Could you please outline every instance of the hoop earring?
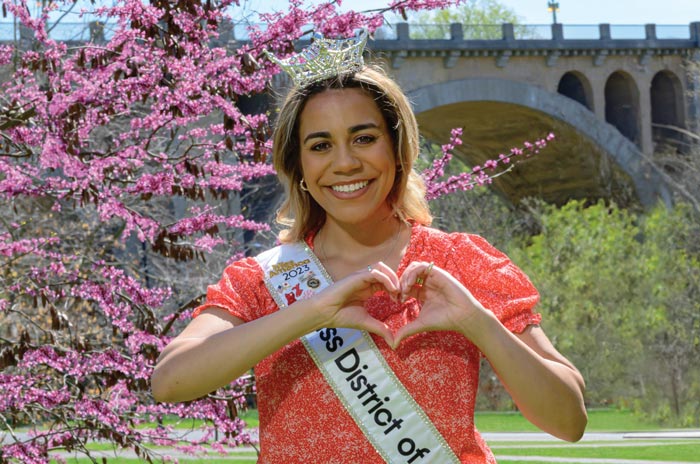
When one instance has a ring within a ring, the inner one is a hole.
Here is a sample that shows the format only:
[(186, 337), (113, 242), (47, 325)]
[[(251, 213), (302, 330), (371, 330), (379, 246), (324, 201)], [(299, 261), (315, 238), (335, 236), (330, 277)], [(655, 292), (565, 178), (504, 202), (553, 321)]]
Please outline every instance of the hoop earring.
[(302, 178), (299, 183), (301, 191), (308, 192), (308, 189), (303, 178)]

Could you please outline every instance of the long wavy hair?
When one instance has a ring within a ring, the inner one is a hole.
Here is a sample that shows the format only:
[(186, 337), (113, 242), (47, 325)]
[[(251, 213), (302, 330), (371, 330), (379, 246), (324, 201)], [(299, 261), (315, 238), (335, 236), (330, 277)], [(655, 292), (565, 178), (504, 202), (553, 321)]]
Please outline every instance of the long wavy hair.
[(361, 70), (352, 74), (342, 75), (301, 88), (293, 88), (287, 95), (280, 108), (273, 135), (273, 163), (279, 178), (286, 190), (286, 197), (277, 214), (277, 221), (288, 228), (280, 232), (280, 242), (291, 242), (301, 240), (311, 232), (321, 227), (326, 220), (326, 213), (311, 196), (299, 187), (303, 176), (300, 159), (301, 147), (299, 132), (300, 117), (307, 101), (313, 96), (331, 89), (359, 88), (373, 98), (383, 116), (393, 142), (397, 167), (396, 179), (387, 199), (395, 214), (402, 220), (427, 225), (433, 221), (425, 197), (425, 186), (423, 180), (412, 168), (419, 153), (419, 133), (415, 116), (407, 98), (396, 82), (389, 77), (380, 67), (366, 66)]

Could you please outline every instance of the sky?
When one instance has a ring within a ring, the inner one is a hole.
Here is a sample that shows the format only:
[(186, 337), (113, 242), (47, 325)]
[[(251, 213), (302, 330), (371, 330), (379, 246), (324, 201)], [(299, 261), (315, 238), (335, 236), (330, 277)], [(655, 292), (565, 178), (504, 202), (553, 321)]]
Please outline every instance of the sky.
[[(642, 24), (653, 23), (662, 25), (671, 24), (688, 24), (695, 21), (700, 21), (700, 0), (556, 0), (559, 4), (556, 21), (566, 24), (597, 24), (601, 23), (620, 24)], [(547, 8), (548, 0), (501, 0), (498, 2), (512, 9), (520, 18), (522, 24), (548, 24), (552, 22), (552, 15)], [(288, 3), (284, 0), (241, 0), (241, 5), (251, 11), (259, 10), (264, 11), (283, 9)], [(371, 9), (388, 4), (387, 0), (343, 0), (343, 9), (364, 10)]]
[[(640, 25), (650, 23), (661, 25), (685, 25), (695, 21), (700, 21), (700, 0), (556, 0), (559, 4), (556, 21), (566, 24), (596, 24), (603, 23)], [(514, 11), (522, 24), (551, 24), (553, 15), (547, 9), (549, 0), (497, 0), (502, 4)], [(268, 12), (272, 10), (285, 10), (288, 4), (287, 0), (240, 0), (239, 13), (255, 23), (255, 11)], [(360, 11), (375, 9), (387, 5), (390, 0), (342, 0), (342, 6), (344, 10), (350, 9)], [(88, 0), (78, 0), (78, 8), (63, 21), (85, 22), (90, 20), (78, 17), (77, 13), (83, 5), (90, 7)], [(0, 24), (13, 21), (10, 17), (4, 18), (0, 16)], [(111, 3), (111, 0), (95, 0), (99, 3)], [(305, 0), (305, 4), (319, 3), (314, 0)], [(240, 17), (237, 13), (233, 18)]]

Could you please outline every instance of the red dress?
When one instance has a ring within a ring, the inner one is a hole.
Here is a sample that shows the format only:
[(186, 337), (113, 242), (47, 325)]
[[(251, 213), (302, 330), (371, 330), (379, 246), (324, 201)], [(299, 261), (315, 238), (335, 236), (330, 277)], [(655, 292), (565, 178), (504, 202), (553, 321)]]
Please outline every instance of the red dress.
[[(299, 340), (284, 347), (255, 366), (260, 424), (260, 463), (282, 464), (305, 463), (384, 463), (382, 459), (356, 425), (328, 385)], [(413, 396), (463, 463), (496, 463), (494, 457), (474, 426), (474, 410), (481, 354), (475, 346), (460, 334), (453, 332), (427, 332), (405, 339), (396, 350), (392, 350), (380, 337), (372, 337), (398, 378)], [(522, 332), (528, 325), (539, 323), (541, 316), (532, 311), (540, 296), (527, 277), (503, 254), (478, 236), (458, 233), (449, 234), (414, 224), (409, 245), (398, 269), (398, 276), (411, 261), (432, 261), (455, 277), (511, 331)], [(279, 310), (263, 283), (263, 274), (255, 259), (246, 258), (227, 267), (220, 282), (208, 288), (206, 304), (196, 309), (195, 315), (209, 307), (222, 307), (243, 321), (250, 321)], [(369, 312), (394, 330), (414, 319), (421, 309), (413, 298), (403, 304), (393, 303), (388, 296), (379, 293), (367, 302)], [(312, 247), (313, 236), (307, 240)]]

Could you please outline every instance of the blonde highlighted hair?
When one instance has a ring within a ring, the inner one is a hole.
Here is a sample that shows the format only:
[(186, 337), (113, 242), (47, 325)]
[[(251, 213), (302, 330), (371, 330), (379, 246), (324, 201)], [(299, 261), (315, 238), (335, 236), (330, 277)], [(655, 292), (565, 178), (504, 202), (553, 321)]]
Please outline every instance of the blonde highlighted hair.
[(397, 165), (397, 171), (394, 185), (387, 199), (395, 213), (401, 219), (427, 225), (433, 221), (425, 197), (425, 186), (423, 180), (412, 168), (419, 153), (419, 133), (415, 116), (408, 100), (396, 82), (389, 77), (382, 69), (374, 66), (366, 66), (361, 70), (352, 74), (342, 75), (301, 88), (293, 88), (287, 95), (281, 106), (273, 135), (273, 163), (279, 178), (286, 190), (286, 197), (277, 214), (277, 221), (288, 228), (280, 233), (280, 239), (283, 243), (301, 240), (312, 231), (322, 227), (326, 218), (325, 212), (311, 196), (299, 187), (303, 176), (300, 159), (301, 147), (299, 133), (300, 117), (307, 101), (313, 96), (330, 89), (359, 88), (373, 98), (384, 118), (392, 139)]

